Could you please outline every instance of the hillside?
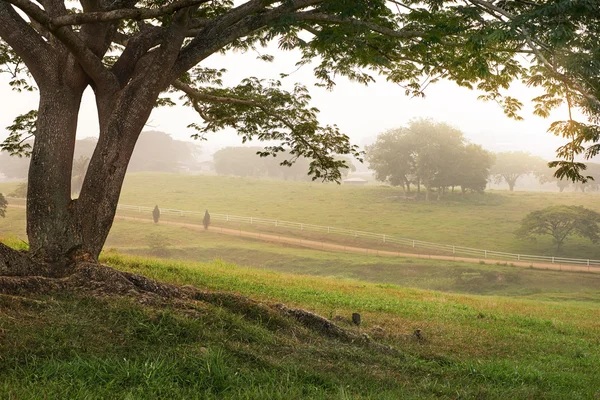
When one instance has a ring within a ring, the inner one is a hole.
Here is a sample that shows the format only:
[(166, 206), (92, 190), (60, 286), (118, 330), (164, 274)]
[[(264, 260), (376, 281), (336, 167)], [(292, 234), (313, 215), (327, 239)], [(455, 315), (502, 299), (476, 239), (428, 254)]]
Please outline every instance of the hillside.
[[(109, 253), (104, 260), (107, 264), (156, 279), (229, 294), (204, 295), (203, 301), (168, 302), (141, 297), (85, 296), (79, 294), (25, 297), (0, 295), (0, 397), (5, 398), (286, 398), (536, 398), (561, 399), (594, 398), (600, 394), (599, 368), (600, 316), (596, 305), (573, 302), (538, 302), (529, 300), (457, 295), (365, 283), (259, 271), (222, 263), (186, 263), (127, 257)], [(348, 331), (368, 333), (378, 345), (393, 346), (394, 352), (359, 341), (353, 343), (293, 318), (275, 314), (266, 320), (261, 308), (278, 303), (306, 309), (331, 318)], [(351, 312), (361, 312), (362, 324), (357, 329), (347, 322)], [(247, 296), (261, 304), (250, 303), (238, 295)], [(414, 330), (420, 329), (422, 339), (415, 338)]]

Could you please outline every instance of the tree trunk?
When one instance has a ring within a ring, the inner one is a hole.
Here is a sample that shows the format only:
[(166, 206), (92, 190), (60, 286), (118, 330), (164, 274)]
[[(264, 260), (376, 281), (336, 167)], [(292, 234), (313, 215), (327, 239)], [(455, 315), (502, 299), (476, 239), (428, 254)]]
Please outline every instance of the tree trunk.
[(97, 261), (113, 223), (125, 175), (138, 138), (152, 110), (160, 91), (158, 87), (150, 93), (134, 89), (126, 90), (118, 97), (116, 102), (97, 99), (101, 129), (99, 141), (92, 156), (77, 205), (82, 238), (82, 246), (78, 257), (82, 259)]
[(36, 137), (32, 152), (28, 178), (27, 215), (27, 232), (32, 256), (38, 260), (53, 264), (62, 264), (81, 244), (78, 228), (71, 199), (71, 176), (79, 108), (83, 91), (60, 86), (59, 88), (41, 88)]

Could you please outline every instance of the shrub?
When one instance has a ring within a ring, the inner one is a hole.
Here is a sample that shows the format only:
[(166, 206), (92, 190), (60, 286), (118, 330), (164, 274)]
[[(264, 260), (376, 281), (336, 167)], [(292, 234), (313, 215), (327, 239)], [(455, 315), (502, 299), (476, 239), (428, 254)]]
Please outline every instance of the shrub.
[(152, 214), (154, 222), (154, 223), (158, 223), (159, 222), (160, 214), (160, 210), (157, 204), (153, 210)]
[(3, 217), (4, 219), (6, 210), (8, 203), (4, 196), (0, 192), (0, 217)]
[(210, 215), (208, 212), (208, 210), (206, 210), (203, 218), (202, 223), (205, 229), (206, 230), (207, 230), (210, 224)]

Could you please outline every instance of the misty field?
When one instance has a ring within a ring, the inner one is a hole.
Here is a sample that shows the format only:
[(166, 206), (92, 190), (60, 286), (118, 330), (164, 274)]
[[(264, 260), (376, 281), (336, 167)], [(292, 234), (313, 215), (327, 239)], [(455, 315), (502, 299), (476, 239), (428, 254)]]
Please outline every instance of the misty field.
[[(277, 181), (219, 176), (196, 176), (154, 173), (138, 173), (127, 176), (120, 202), (124, 204), (169, 208), (203, 212), (206, 208), (213, 213), (230, 214), (283, 220), (367, 231), (432, 242), (514, 253), (600, 259), (600, 247), (588, 241), (574, 237), (567, 240), (562, 253), (558, 254), (549, 236), (533, 241), (519, 239), (514, 235), (523, 217), (532, 211), (552, 205), (580, 205), (600, 212), (599, 194), (590, 193), (572, 193), (486, 191), (484, 195), (450, 196), (439, 201), (433, 200), (429, 202), (405, 200), (400, 189), (384, 186), (355, 187), (331, 184)], [(16, 184), (0, 184), (0, 192), (9, 193)], [(2, 227), (8, 221), (1, 221), (0, 235), (10, 230)], [(347, 239), (331, 236), (338, 241)]]
[[(215, 260), (265, 270), (372, 282), (382, 284), (394, 284), (399, 286), (456, 293), (525, 297), (537, 300), (560, 301), (571, 300), (600, 303), (600, 273), (569, 272), (516, 267), (508, 263), (489, 263), (484, 264), (399, 257), (393, 257), (334, 252), (269, 242), (242, 237), (220, 234), (210, 229), (206, 231), (175, 226), (117, 219), (109, 236), (105, 250), (110, 254), (117, 252), (124, 254), (159, 257), (165, 259), (211, 262)], [(11, 209), (11, 213), (0, 228), (24, 233), (24, 209)]]

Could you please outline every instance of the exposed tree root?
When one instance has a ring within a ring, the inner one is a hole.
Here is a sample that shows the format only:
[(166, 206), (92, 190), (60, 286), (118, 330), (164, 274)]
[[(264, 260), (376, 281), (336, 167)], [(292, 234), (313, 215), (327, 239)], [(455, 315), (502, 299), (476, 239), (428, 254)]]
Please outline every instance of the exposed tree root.
[(46, 276), (50, 274), (47, 268), (32, 261), (25, 253), (17, 251), (1, 243), (0, 244), (0, 276), (34, 276), (32, 275)]
[(0, 294), (21, 296), (29, 294), (55, 294), (63, 292), (75, 292), (97, 296), (117, 295), (134, 297), (139, 301), (144, 303), (176, 300), (182, 302), (199, 301), (215, 305), (278, 329), (292, 325), (290, 318), (296, 321), (309, 330), (349, 343), (361, 344), (387, 353), (395, 351), (392, 347), (375, 343), (367, 334), (344, 328), (321, 316), (306, 310), (290, 308), (282, 304), (266, 305), (239, 295), (229, 293), (204, 291), (190, 286), (179, 286), (157, 282), (140, 275), (119, 271), (107, 266), (86, 262), (77, 264), (75, 268), (71, 268), (73, 273), (65, 277), (56, 278), (45, 276), (31, 276), (35, 273), (48, 273), (45, 269), (31, 260), (26, 255), (0, 245), (0, 270)]

